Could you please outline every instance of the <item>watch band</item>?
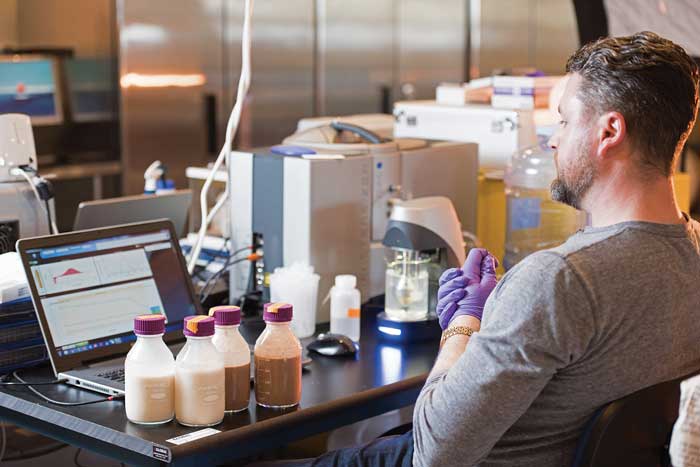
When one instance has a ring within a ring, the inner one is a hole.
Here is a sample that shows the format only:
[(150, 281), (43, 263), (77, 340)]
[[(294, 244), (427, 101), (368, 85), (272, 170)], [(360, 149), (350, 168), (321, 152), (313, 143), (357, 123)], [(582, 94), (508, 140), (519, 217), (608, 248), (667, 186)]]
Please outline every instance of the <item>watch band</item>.
[(469, 337), (476, 332), (473, 328), (466, 326), (452, 326), (454, 327), (449, 327), (443, 332), (440, 343), (440, 347), (441, 349), (447, 339), (455, 335), (465, 335)]

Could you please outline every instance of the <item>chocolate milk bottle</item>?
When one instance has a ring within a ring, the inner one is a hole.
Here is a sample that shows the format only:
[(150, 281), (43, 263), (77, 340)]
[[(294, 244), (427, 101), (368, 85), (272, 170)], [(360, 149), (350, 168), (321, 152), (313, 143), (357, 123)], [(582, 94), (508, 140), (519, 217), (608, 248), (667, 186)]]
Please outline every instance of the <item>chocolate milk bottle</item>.
[(210, 309), (209, 315), (215, 317), (215, 333), (212, 342), (224, 359), (225, 373), (225, 410), (230, 413), (244, 410), (248, 408), (250, 393), (250, 348), (238, 330), (241, 320), (241, 309), (236, 306), (219, 306)]
[(215, 319), (207, 316), (189, 316), (184, 319), (184, 334), (187, 338), (187, 342), (178, 355), (175, 364), (175, 418), (182, 425), (197, 427), (210, 426), (216, 425), (223, 420), (225, 407), (225, 375), (223, 359), (212, 343), (212, 338), (215, 331)]
[(263, 316), (266, 323), (266, 328), (256, 341), (254, 353), (255, 373), (255, 391), (256, 401), (260, 406), (275, 408), (293, 407), (299, 403), (301, 398), (301, 358), (302, 348), (298, 339), (293, 333), (289, 325), (292, 319), (293, 310), (292, 305), (284, 303), (269, 303), (264, 305), (264, 312)]
[(165, 331), (165, 317), (159, 314), (138, 316), (134, 320), (134, 332), (137, 337), (136, 342), (127, 355), (125, 362), (125, 407), (127, 418), (134, 423), (151, 425), (169, 422), (174, 417), (174, 390), (175, 362), (172, 354), (163, 341), (162, 337)]

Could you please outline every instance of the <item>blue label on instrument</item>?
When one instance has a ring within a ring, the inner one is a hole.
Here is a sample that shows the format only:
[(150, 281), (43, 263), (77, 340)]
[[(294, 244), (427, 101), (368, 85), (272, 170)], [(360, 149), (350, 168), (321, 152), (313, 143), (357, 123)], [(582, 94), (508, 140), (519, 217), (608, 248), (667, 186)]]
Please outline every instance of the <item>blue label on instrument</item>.
[(510, 228), (512, 230), (532, 229), (540, 226), (541, 216), (541, 198), (509, 198)]

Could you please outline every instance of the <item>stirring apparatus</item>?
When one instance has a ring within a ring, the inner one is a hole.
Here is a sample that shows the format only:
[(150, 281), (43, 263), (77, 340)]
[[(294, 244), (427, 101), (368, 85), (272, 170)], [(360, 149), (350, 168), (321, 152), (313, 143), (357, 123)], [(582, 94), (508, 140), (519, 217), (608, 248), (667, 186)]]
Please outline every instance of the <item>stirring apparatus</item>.
[(378, 330), (381, 337), (395, 341), (411, 341), (427, 339), (439, 336), (440, 332), (435, 311), (439, 276), (449, 267), (461, 267), (465, 260), (465, 248), (460, 223), (451, 201), (444, 197), (427, 197), (398, 202), (394, 205), (383, 242), (387, 248), (386, 257), (387, 261), (385, 299), (385, 311), (378, 315)]

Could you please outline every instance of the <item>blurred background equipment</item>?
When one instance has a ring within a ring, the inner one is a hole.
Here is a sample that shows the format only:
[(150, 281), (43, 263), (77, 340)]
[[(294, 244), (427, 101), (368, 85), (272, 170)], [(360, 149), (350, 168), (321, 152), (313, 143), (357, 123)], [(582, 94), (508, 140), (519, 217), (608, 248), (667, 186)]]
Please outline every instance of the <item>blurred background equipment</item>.
[(507, 204), (505, 254), (503, 258), (503, 268), (508, 270), (528, 255), (542, 249), (552, 248), (565, 242), (568, 237), (586, 225), (586, 213), (551, 199), (550, 187), (552, 182), (556, 177), (556, 170), (553, 150), (547, 146), (547, 136), (540, 136), (538, 144), (514, 153), (506, 171), (505, 180)]
[(190, 190), (176, 190), (157, 195), (151, 194), (129, 196), (83, 202), (79, 204), (72, 230), (82, 230), (166, 218), (173, 222), (178, 238), (185, 235), (186, 220), (192, 200), (192, 194)]
[[(15, 242), (20, 238), (45, 234), (52, 230), (51, 223), (52, 207), (49, 201), (51, 192), (44, 180), (36, 178), (36, 155), (30, 119), (25, 115), (9, 113), (0, 115), (0, 254), (13, 251)], [(42, 194), (38, 192), (37, 184), (42, 184)]]

